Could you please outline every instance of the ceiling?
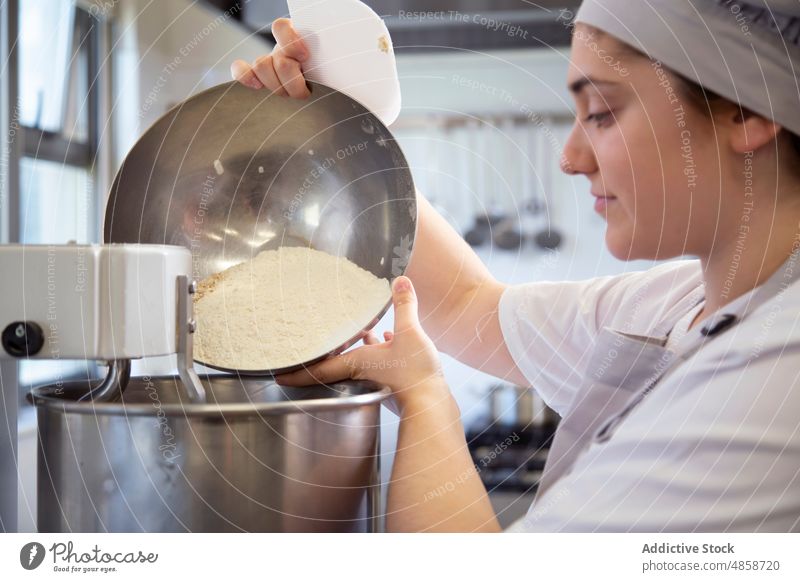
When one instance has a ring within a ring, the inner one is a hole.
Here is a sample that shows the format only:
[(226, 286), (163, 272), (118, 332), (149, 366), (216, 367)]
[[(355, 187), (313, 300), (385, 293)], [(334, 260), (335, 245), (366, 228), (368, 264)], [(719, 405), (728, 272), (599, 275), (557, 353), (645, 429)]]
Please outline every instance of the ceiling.
[[(368, 5), (383, 18), (391, 34), (396, 53), (427, 52), (452, 50), (465, 51), (568, 46), (570, 37), (568, 27), (564, 26), (562, 10), (567, 9), (575, 12), (580, 0), (403, 0), (364, 0)], [(205, 0), (220, 10), (229, 10), (249, 29), (261, 31), (271, 42), (275, 42), (269, 31), (271, 22), (277, 18), (287, 16), (288, 12), (285, 0), (249, 2), (238, 0)]]

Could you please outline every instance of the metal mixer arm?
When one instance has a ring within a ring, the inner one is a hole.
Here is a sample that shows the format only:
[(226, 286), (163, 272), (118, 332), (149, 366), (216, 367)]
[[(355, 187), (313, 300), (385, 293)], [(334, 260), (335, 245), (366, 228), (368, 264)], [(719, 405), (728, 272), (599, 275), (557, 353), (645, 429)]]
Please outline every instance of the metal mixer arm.
[(190, 299), (196, 289), (194, 282), (190, 283), (187, 277), (182, 275), (177, 277), (177, 366), (180, 379), (191, 400), (195, 402), (206, 402), (205, 390), (193, 366), (193, 335), (196, 329), (196, 323), (193, 318), (193, 305)]

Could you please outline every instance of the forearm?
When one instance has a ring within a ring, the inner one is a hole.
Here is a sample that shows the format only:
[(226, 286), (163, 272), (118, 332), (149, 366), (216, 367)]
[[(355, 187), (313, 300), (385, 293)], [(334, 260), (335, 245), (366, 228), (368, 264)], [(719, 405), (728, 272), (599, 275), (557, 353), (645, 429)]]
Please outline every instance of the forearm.
[(411, 259), (406, 273), (413, 282), (417, 293), (421, 324), (439, 350), (474, 368), (521, 385), (530, 385), (508, 352), (499, 322), (498, 312), (499, 300), (507, 286), (496, 281), (485, 265), (453, 228), (430, 204), (423, 196), (418, 195), (419, 206), (417, 234)]
[(500, 530), (485, 488), (479, 477), (469, 453), (457, 406), (442, 379), (414, 388), (426, 392), (426, 398), (402, 408), (397, 448), (388, 495), (387, 512), (387, 530), (393, 532), (429, 531), (434, 532), (492, 532)]
[(433, 338), (440, 350), (450, 353), (460, 348), (464, 338), (464, 329), (469, 327), (468, 322), (459, 322), (465, 315), (461, 306), (468, 304), (470, 296), (478, 292), (481, 288), (497, 284), (490, 272), (473, 250), (453, 228), (418, 191), (418, 225), (413, 250), (406, 273), (413, 282), (417, 293), (420, 317), (424, 330)]

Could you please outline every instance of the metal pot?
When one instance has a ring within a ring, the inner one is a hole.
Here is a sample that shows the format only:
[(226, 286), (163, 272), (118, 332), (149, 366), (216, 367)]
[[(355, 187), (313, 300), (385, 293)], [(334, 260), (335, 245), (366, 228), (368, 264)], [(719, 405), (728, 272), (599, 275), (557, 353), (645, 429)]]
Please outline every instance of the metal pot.
[(85, 381), (35, 389), (30, 397), (37, 406), (39, 429), (38, 527), (40, 532), (160, 532), (193, 531), (325, 532), (376, 531), (379, 512), (379, 416), (381, 401), (389, 395), (389, 388), (358, 381), (300, 388), (281, 387), (268, 379), (209, 376), (203, 380), (207, 393), (207, 404), (189, 403), (176, 377), (132, 378), (118, 403), (77, 403), (77, 399), (88, 391)]

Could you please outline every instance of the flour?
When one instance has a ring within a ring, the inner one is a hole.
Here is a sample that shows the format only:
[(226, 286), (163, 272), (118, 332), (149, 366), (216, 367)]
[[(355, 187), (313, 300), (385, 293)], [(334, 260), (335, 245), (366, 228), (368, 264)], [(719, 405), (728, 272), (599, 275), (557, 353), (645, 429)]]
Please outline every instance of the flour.
[(277, 250), (263, 251), (250, 260), (207, 278), (199, 284), (194, 306), (197, 329), (194, 340), (194, 356), (198, 361), (225, 368), (241, 370), (272, 370), (304, 363), (330, 352), (357, 334), (382, 310), (391, 296), (390, 283), (344, 259), (305, 247), (283, 247)]

